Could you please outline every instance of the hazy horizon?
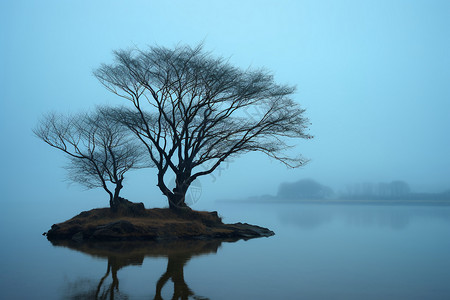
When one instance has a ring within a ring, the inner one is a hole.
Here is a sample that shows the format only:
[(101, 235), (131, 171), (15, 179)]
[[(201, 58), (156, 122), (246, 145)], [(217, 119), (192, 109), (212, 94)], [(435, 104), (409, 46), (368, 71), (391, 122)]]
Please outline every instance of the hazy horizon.
[[(448, 37), (450, 1), (389, 1), (363, 2), (354, 0), (338, 2), (326, 1), (256, 1), (211, 3), (207, 1), (188, 2), (184, 1), (158, 2), (153, 1), (119, 2), (115, 1), (75, 2), (50, 1), (40, 2), (19, 1), (1, 2), (0, 96), (1, 151), (3, 201), (32, 201), (38, 196), (59, 208), (69, 202), (76, 208), (78, 198), (95, 206), (100, 203), (107, 205), (107, 195), (101, 190), (85, 191), (80, 187), (68, 187), (63, 167), (66, 161), (64, 155), (33, 136), (32, 129), (42, 114), (51, 111), (66, 113), (92, 109), (98, 104), (127, 105), (124, 101), (108, 92), (92, 75), (92, 71), (103, 63), (112, 63), (112, 51), (134, 47), (143, 48), (154, 45), (173, 47), (179, 44), (196, 45), (201, 42), (212, 55), (229, 58), (230, 63), (241, 68), (265, 68), (273, 72), (277, 83), (298, 86), (294, 100), (301, 104), (311, 122), (310, 132), (315, 138), (311, 140), (299, 140), (296, 150), (311, 161), (304, 167), (292, 170), (259, 154), (244, 155), (223, 166), (222, 170), (201, 178), (203, 202), (211, 202), (217, 199), (236, 198), (275, 193), (280, 183), (312, 178), (337, 190), (357, 182), (387, 182), (404, 179), (416, 192), (439, 192), (450, 188), (450, 142), (447, 131), (450, 127), (450, 41)], [(129, 172), (122, 195), (133, 201), (142, 202), (149, 208), (154, 200), (165, 201), (156, 186), (155, 170)]]

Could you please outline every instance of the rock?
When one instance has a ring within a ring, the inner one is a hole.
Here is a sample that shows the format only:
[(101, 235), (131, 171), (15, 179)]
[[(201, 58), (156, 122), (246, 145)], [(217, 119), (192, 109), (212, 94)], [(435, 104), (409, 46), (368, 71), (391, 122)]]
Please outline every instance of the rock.
[(272, 231), (266, 228), (246, 223), (237, 223), (231, 225), (236, 227), (235, 228), (239, 235), (250, 238), (257, 237), (269, 237), (274, 235), (275, 233)]
[(76, 242), (82, 242), (83, 240), (83, 233), (81, 232), (79, 232), (77, 233), (72, 236), (72, 240)]
[(99, 226), (96, 229), (92, 234), (91, 239), (104, 240), (118, 240), (123, 239), (130, 234), (138, 232), (138, 230), (131, 222), (124, 220), (120, 220), (118, 221), (112, 222), (105, 225)]
[(143, 203), (142, 202), (138, 203), (134, 203), (123, 198), (121, 198), (122, 200), (119, 205), (117, 209), (118, 214), (133, 216), (137, 216), (145, 214), (145, 207)]

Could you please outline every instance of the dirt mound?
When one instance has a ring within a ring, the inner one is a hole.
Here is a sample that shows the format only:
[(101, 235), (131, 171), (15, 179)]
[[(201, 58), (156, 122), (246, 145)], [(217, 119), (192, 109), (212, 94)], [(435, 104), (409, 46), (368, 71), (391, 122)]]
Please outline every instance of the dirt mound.
[(111, 241), (134, 240), (157, 240), (180, 239), (247, 239), (259, 237), (267, 237), (275, 234), (269, 229), (253, 225), (240, 223), (232, 224), (224, 224), (216, 212), (195, 211), (190, 209), (175, 210), (169, 209), (145, 209), (142, 204), (133, 203), (126, 208), (114, 212), (108, 208), (102, 208), (85, 211), (65, 222), (52, 225), (51, 229), (45, 234), (50, 241), (65, 240), (70, 240), (78, 242), (89, 241)]

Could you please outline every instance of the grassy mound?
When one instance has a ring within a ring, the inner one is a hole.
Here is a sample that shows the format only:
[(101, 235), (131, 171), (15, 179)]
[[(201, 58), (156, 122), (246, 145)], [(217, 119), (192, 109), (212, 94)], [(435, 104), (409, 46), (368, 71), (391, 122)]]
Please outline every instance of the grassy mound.
[(125, 209), (114, 212), (108, 208), (102, 208), (85, 211), (74, 217), (62, 223), (52, 225), (51, 229), (46, 234), (48, 239), (52, 241), (59, 240), (71, 240), (79, 242), (86, 241), (135, 240), (156, 240), (179, 239), (212, 239), (216, 238), (227, 239), (246, 239), (273, 235), (274, 233), (266, 228), (242, 223), (230, 224), (224, 224), (216, 212), (195, 211), (190, 209), (176, 210), (155, 208), (151, 209), (144, 209), (143, 205)]

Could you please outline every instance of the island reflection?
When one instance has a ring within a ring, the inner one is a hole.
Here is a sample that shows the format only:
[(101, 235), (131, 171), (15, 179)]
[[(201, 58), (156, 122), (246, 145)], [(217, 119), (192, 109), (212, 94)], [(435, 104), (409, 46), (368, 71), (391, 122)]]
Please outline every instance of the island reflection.
[[(156, 283), (156, 291), (153, 299), (163, 299), (161, 293), (163, 288), (170, 279), (173, 283), (173, 294), (171, 299), (200, 299), (204, 300), (209, 298), (196, 295), (189, 287), (184, 278), (184, 267), (191, 258), (197, 256), (216, 253), (222, 242), (221, 240), (175, 240), (171, 241), (106, 242), (84, 243), (79, 243), (72, 241), (65, 241), (51, 242), (55, 246), (61, 246), (85, 253), (92, 256), (107, 259), (107, 266), (105, 274), (100, 278), (96, 284), (90, 284), (83, 279), (79, 279), (77, 282), (69, 284), (65, 289), (65, 298), (70, 299), (128, 299), (130, 297), (120, 292), (118, 271), (124, 267), (134, 265), (138, 266), (142, 265), (145, 257), (167, 257), (167, 267), (165, 272), (161, 275)], [(111, 276), (111, 284), (106, 284), (107, 280)]]

